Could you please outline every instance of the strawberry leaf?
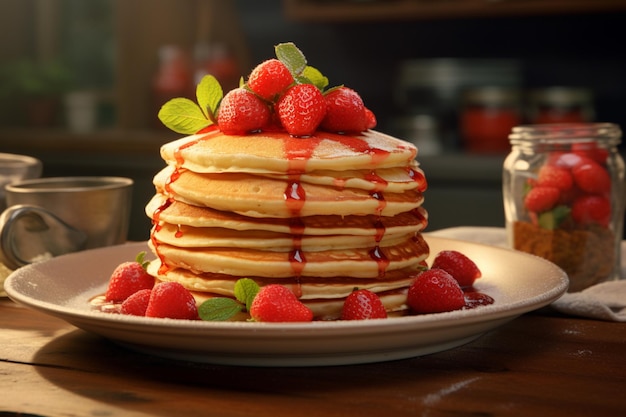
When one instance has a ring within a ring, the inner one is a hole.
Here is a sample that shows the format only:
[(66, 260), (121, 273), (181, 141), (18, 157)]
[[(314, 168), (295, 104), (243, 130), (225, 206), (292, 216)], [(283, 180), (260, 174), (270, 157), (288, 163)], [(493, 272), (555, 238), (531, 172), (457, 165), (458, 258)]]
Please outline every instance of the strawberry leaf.
[(223, 90), (218, 80), (213, 75), (205, 75), (196, 88), (196, 95), (199, 106), (207, 120), (215, 121), (218, 106), (223, 97)]
[(150, 263), (150, 261), (146, 261), (145, 258), (146, 252), (144, 251), (142, 251), (138, 253), (135, 259), (135, 261), (141, 265), (145, 271)]
[(183, 98), (174, 98), (163, 105), (158, 114), (158, 117), (165, 126), (178, 133), (185, 134), (194, 134), (200, 130), (214, 123), (207, 119), (198, 105), (189, 99)]
[(205, 301), (198, 307), (198, 313), (201, 319), (205, 321), (225, 321), (242, 311), (243, 305), (237, 301), (230, 298), (220, 297), (216, 298), (212, 298)]
[(237, 300), (242, 303), (246, 305), (246, 309), (248, 312), (253, 301), (260, 289), (258, 284), (253, 280), (248, 278), (244, 278), (236, 281), (234, 288), (234, 293)]
[(300, 74), (305, 70), (307, 62), (303, 53), (296, 47), (294, 43), (288, 42), (290, 43), (284, 43), (278, 44), (275, 48), (275, 52), (278, 59), (287, 67), (294, 77)]

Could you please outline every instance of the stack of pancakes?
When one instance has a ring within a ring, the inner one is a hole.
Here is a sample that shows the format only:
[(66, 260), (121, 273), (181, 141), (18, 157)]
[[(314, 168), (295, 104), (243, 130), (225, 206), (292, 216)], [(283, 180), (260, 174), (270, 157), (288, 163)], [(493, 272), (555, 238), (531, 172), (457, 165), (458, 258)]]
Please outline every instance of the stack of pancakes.
[(277, 283), (287, 286), (313, 311), (316, 319), (335, 319), (339, 317), (344, 298), (356, 288), (366, 288), (379, 294), (389, 313), (406, 310), (406, 291), (416, 274), (424, 268), (429, 249), (420, 233), (427, 224), (427, 213), (422, 207), (426, 181), (423, 173), (414, 160), (418, 150), (411, 144), (374, 131), (368, 131), (355, 136), (319, 132), (309, 138), (295, 138), (280, 132), (259, 133), (242, 136), (226, 135), (217, 130), (184, 138), (162, 145), (161, 156), (168, 165), (153, 178), (157, 193), (146, 207), (146, 213), (153, 221), (150, 244), (157, 257), (148, 270), (160, 281), (177, 281), (193, 292), (199, 302), (209, 297), (233, 297), (234, 283), (241, 278), (251, 278), (261, 285)]

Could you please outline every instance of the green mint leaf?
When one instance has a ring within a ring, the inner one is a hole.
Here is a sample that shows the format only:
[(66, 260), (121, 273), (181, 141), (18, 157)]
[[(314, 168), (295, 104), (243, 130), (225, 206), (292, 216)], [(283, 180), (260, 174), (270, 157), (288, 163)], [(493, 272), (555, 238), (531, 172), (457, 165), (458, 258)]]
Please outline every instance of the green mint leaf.
[(294, 43), (288, 42), (290, 43), (282, 43), (275, 46), (275, 52), (277, 57), (282, 63), (286, 65), (294, 77), (301, 74), (306, 67), (307, 62), (303, 53), (296, 47)]
[(212, 122), (206, 118), (199, 106), (191, 100), (184, 98), (174, 98), (163, 105), (158, 114), (158, 117), (165, 126), (178, 133), (185, 134), (195, 134), (200, 130), (212, 124)]
[(244, 305), (230, 298), (220, 297), (218, 298), (212, 298), (205, 301), (198, 307), (198, 312), (201, 319), (205, 321), (225, 321), (231, 318), (238, 313), (242, 311)]
[(196, 95), (199, 106), (203, 113), (206, 119), (215, 122), (218, 107), (223, 97), (223, 90), (218, 80), (213, 75), (205, 75), (197, 86), (196, 89)]
[(329, 84), (328, 78), (323, 75), (320, 71), (315, 68), (307, 65), (303, 71), (302, 76), (309, 80), (311, 84), (315, 85), (319, 89), (323, 91)]
[(234, 293), (237, 300), (245, 305), (247, 311), (250, 311), (251, 304), (259, 291), (259, 286), (254, 280), (247, 278), (243, 278), (236, 281), (234, 288)]

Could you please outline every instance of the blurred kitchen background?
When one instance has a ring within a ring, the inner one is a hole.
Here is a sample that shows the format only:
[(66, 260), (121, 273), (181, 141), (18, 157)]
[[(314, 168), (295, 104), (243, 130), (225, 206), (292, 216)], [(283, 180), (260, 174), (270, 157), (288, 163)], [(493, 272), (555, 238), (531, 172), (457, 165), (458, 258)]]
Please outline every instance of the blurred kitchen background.
[(135, 179), (135, 193), (130, 240), (146, 240), (150, 224), (142, 209), (153, 192), (152, 177), (163, 165), (157, 152), (161, 144), (180, 136), (161, 127), (156, 116), (159, 108), (171, 96), (192, 95), (195, 81), (204, 74), (213, 73), (229, 90), (258, 63), (273, 56), (275, 43), (294, 41), (306, 55), (310, 64), (322, 71), (333, 85), (344, 84), (357, 90), (378, 118), (378, 129), (416, 143), (420, 150), (419, 160), (430, 181), (425, 204), (430, 213), (430, 230), (461, 225), (503, 226), (501, 164), (509, 148), (506, 134), (514, 124), (560, 121), (604, 121), (626, 126), (626, 54), (623, 46), (626, 23), (626, 0), (87, 0), (1, 0), (0, 13), (0, 151), (38, 156), (44, 163), (44, 176), (81, 175), (122, 175)]

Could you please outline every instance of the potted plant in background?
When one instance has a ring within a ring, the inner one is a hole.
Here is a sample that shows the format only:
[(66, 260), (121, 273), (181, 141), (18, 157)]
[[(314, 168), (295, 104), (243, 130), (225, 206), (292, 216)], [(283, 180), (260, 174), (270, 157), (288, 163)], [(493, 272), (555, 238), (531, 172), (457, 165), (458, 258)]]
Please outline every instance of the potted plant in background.
[(28, 126), (47, 127), (55, 125), (59, 117), (62, 96), (70, 89), (72, 77), (67, 67), (58, 61), (53, 61), (41, 63), (28, 59), (23, 59), (6, 64), (0, 68), (0, 97), (5, 104), (19, 111), (24, 115), (18, 119)]

